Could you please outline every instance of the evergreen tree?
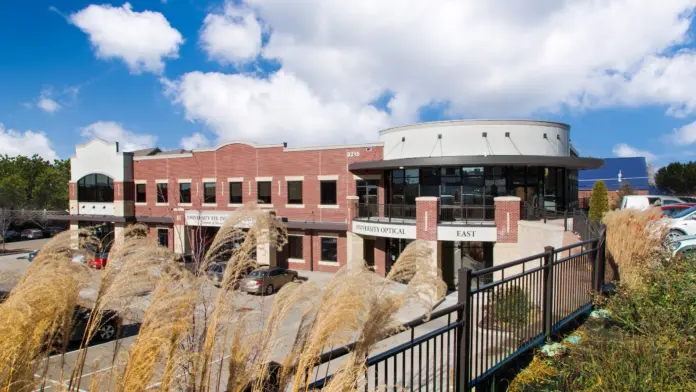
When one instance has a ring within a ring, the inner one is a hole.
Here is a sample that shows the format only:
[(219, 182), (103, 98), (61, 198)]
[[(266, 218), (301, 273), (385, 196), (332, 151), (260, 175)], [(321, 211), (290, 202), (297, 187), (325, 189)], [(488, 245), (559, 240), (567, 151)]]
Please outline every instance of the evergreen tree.
[(591, 221), (596, 221), (597, 219), (601, 219), (605, 212), (609, 211), (608, 196), (608, 191), (606, 186), (603, 181), (596, 181), (593, 188), (590, 200), (590, 206), (589, 217)]

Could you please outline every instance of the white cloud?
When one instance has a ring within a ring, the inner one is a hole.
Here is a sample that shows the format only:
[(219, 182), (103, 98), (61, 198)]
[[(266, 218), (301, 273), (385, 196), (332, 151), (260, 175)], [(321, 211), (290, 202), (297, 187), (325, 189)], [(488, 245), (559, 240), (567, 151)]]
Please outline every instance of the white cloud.
[(212, 13), (207, 15), (204, 21), (200, 36), (201, 45), (211, 60), (216, 60), (224, 64), (254, 60), (261, 51), (262, 39), (262, 27), (252, 10), (227, 3), (223, 14)]
[(38, 107), (46, 112), (50, 113), (54, 113), (60, 109), (61, 105), (59, 104), (54, 100), (50, 98), (46, 97), (40, 97), (37, 102), (37, 107)]
[(187, 137), (183, 137), (180, 142), (181, 147), (187, 150), (191, 150), (208, 146), (210, 145), (210, 141), (208, 140), (206, 136), (199, 132), (197, 132), (192, 135)]
[(239, 74), (232, 74), (191, 72), (174, 81), (162, 80), (165, 88), (175, 101), (183, 106), (187, 119), (204, 123), (223, 140), (245, 140), (263, 143), (279, 143), (284, 141), (305, 145), (313, 145), (374, 140), (378, 130), (390, 125), (388, 115), (368, 105), (353, 105), (347, 102), (320, 98), (301, 80), (281, 70), (265, 79)]
[(81, 136), (91, 138), (99, 138), (111, 142), (118, 142), (122, 151), (131, 151), (153, 147), (157, 144), (157, 136), (146, 134), (137, 134), (124, 128), (121, 124), (115, 122), (99, 121), (86, 126), (81, 129)]
[(666, 138), (667, 141), (677, 145), (688, 145), (696, 143), (696, 121), (695, 121), (674, 130), (672, 134), (668, 135)]
[(641, 150), (624, 143), (622, 143), (614, 146), (612, 150), (613, 154), (618, 157), (645, 157), (647, 162), (651, 162), (657, 159), (656, 155), (646, 150)]
[(133, 12), (129, 3), (125, 3), (120, 7), (114, 7), (110, 5), (91, 5), (69, 16), (70, 21), (88, 35), (92, 44), (95, 48), (97, 57), (106, 59), (119, 58), (126, 62), (132, 73), (139, 73), (145, 71), (160, 73), (164, 70), (164, 58), (177, 58), (179, 47), (184, 41), (181, 34), (171, 26), (167, 19), (161, 13), (149, 11)]
[(13, 157), (19, 155), (30, 156), (37, 154), (43, 158), (50, 161), (58, 158), (58, 156), (52, 147), (49, 138), (42, 132), (37, 132), (29, 130), (22, 132), (10, 129), (6, 129), (2, 123), (0, 123), (0, 155), (7, 155)]

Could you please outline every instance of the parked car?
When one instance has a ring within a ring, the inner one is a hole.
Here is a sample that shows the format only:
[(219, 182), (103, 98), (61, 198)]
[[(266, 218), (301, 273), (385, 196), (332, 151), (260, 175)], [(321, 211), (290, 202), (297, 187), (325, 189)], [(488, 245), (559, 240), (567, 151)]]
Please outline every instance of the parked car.
[[(220, 287), (225, 271), (227, 267), (228, 263), (224, 262), (216, 262), (211, 264), (208, 268), (207, 273), (208, 278), (212, 281), (215, 286)], [(258, 268), (255, 266), (249, 266), (244, 269), (240, 274), (239, 278), (239, 282), (236, 288), (243, 282), (250, 273)]]
[(4, 242), (10, 242), (17, 241), (21, 239), (21, 236), (19, 232), (13, 230), (9, 230), (5, 232), (4, 237)]
[(682, 236), (674, 237), (671, 242), (667, 246), (673, 257), (678, 255), (689, 256), (696, 256), (696, 234), (691, 236)]
[(287, 270), (283, 268), (275, 268), (270, 267), (257, 269), (249, 273), (246, 279), (242, 282), (241, 289), (246, 292), (250, 293), (271, 295), (286, 284), (298, 280), (298, 273), (295, 271)]
[(42, 231), (38, 229), (24, 229), (21, 234), (21, 238), (22, 240), (26, 240), (39, 239), (44, 237)]
[(689, 208), (696, 206), (696, 204), (692, 203), (683, 203), (681, 204), (672, 204), (660, 207), (662, 211), (663, 216), (667, 217), (671, 217), (679, 212), (680, 212)]
[(101, 253), (97, 253), (95, 254), (93, 259), (89, 262), (89, 266), (97, 269), (101, 269), (106, 267), (108, 260), (108, 254), (107, 252), (103, 252)]
[(656, 195), (629, 195), (623, 197), (621, 204), (621, 209), (634, 208), (642, 210), (655, 206), (664, 206), (676, 204), (682, 204), (686, 202), (676, 197)]
[(681, 211), (675, 214), (669, 219), (664, 221), (668, 226), (668, 232), (665, 239), (669, 242), (673, 242), (677, 237), (689, 235), (696, 235), (696, 206)]
[(696, 204), (696, 196), (676, 196), (680, 199), (687, 203), (691, 203)]
[(52, 237), (61, 232), (65, 231), (65, 229), (61, 227), (55, 226), (50, 226), (52, 227), (47, 227), (43, 229), (43, 236), (47, 238), (48, 238)]

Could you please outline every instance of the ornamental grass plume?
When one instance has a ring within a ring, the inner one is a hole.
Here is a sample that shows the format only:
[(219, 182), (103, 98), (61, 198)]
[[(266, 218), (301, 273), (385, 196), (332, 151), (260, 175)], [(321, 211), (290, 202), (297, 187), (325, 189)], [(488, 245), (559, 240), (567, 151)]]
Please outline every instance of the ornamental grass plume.
[(660, 219), (662, 214), (660, 208), (650, 208), (646, 210), (628, 209), (617, 210), (609, 212), (604, 215), (604, 222), (607, 228), (607, 252), (618, 267), (622, 284), (632, 286), (642, 283), (641, 270), (653, 267), (656, 259), (664, 254), (662, 246), (668, 227)]
[(64, 252), (55, 250), (63, 248), (60, 244), (68, 236), (58, 236), (50, 241), (46, 250), (41, 252), (8, 297), (0, 306), (0, 390), (5, 391), (33, 390), (41, 380), (34, 375), (46, 371), (40, 369), (43, 359), (46, 359), (52, 347), (57, 344), (66, 344), (70, 329), (73, 313), (79, 297), (79, 293), (88, 274), (85, 266), (71, 262), (70, 258)]

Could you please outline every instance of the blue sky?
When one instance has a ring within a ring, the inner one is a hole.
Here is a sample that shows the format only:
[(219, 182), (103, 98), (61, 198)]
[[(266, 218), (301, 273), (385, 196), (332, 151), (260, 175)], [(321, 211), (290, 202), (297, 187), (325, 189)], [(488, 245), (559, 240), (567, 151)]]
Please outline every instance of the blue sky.
[(309, 0), (297, 3), (280, 0), (217, 1), (157, 0), (106, 3), (68, 0), (54, 1), (3, 2), (0, 17), (0, 152), (12, 155), (38, 153), (46, 157), (70, 157), (76, 144), (96, 135), (135, 148), (154, 144), (164, 148), (197, 147), (229, 140), (316, 145), (377, 140), (379, 129), (406, 123), (457, 118), (530, 118), (570, 123), (572, 141), (582, 154), (601, 157), (644, 155), (657, 167), (675, 160), (692, 160), (696, 138), (696, 56), (694, 52), (693, 1), (604, 2), (529, 0), (461, 1), (459, 5), (443, 0), (427, 2), (404, 0), (367, 1)]

